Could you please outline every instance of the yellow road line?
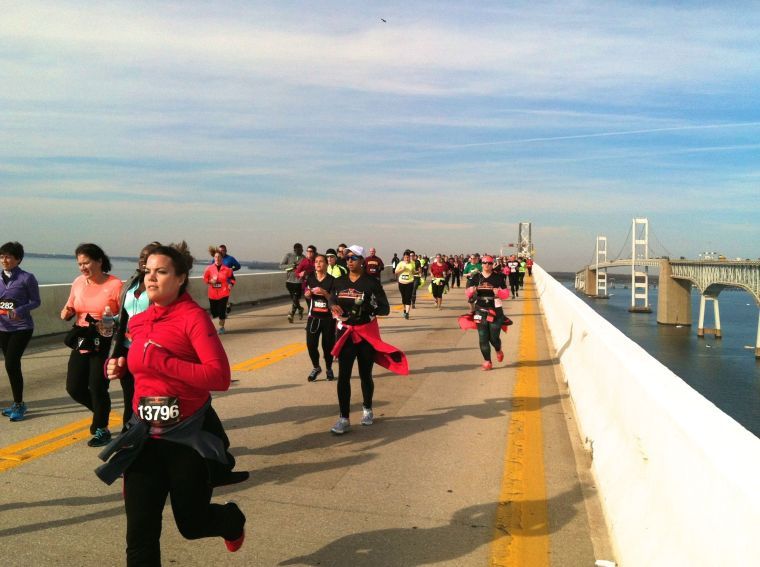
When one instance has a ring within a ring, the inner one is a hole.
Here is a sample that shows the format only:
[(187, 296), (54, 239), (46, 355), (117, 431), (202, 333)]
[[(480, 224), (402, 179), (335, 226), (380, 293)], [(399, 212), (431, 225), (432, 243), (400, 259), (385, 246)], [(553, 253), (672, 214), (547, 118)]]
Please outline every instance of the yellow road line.
[[(0, 473), (41, 457), (90, 437), (89, 426), (93, 419), (89, 417), (32, 438), (4, 447), (0, 449)], [(109, 428), (114, 429), (121, 426), (121, 416), (112, 412), (109, 417)]]
[[(500, 501), (497, 508), (494, 540), (491, 551), (491, 566), (510, 567), (525, 566), (540, 567), (549, 565), (548, 515), (544, 469), (539, 374), (537, 366), (522, 366), (517, 369), (516, 383), (513, 394), (513, 408), (510, 421)], [(535, 319), (538, 315), (533, 285), (527, 284), (525, 288), (525, 314), (520, 320), (521, 328), (518, 349), (518, 360), (537, 361), (536, 324)]]
[(305, 343), (293, 343), (270, 352), (247, 360), (232, 366), (231, 371), (242, 371), (246, 372), (255, 370), (272, 364), (306, 350)]

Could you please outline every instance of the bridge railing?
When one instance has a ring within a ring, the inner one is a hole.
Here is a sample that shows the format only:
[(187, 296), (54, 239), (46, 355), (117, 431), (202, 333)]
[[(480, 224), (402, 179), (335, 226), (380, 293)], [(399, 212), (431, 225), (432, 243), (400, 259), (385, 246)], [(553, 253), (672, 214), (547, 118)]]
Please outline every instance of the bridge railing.
[(535, 264), (534, 274), (543, 311), (577, 415), (581, 435), (592, 452), (593, 469), (619, 561), (624, 565), (677, 565), (700, 566), (760, 564), (760, 538), (756, 537), (760, 520), (760, 491), (756, 490), (760, 472), (760, 440), (714, 406)]

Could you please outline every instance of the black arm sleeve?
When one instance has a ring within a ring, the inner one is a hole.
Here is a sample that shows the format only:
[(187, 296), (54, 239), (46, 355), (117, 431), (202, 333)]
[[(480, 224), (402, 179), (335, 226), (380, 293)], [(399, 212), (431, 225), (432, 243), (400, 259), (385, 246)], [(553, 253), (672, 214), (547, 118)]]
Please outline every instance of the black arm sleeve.
[(377, 306), (374, 311), (374, 315), (385, 316), (389, 314), (390, 310), (390, 306), (386, 295), (381, 283), (375, 279), (375, 285), (372, 291), (373, 295), (374, 293), (375, 302)]

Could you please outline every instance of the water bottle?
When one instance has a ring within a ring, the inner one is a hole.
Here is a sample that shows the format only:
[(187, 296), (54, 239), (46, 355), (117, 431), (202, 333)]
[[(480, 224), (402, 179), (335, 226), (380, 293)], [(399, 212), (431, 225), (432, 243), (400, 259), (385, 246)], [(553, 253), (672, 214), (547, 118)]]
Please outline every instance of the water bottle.
[(100, 334), (104, 337), (111, 337), (113, 334), (115, 322), (114, 317), (111, 311), (110, 306), (106, 306), (101, 320), (101, 325)]

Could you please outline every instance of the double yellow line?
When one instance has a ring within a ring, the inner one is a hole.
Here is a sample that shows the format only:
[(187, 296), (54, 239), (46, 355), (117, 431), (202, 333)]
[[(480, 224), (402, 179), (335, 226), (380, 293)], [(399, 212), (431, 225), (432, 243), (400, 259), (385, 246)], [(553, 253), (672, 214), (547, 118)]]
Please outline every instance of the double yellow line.
[[(77, 421), (40, 435), (8, 446), (0, 449), (0, 473), (9, 470), (30, 461), (41, 457), (73, 444), (91, 437), (89, 428), (92, 421), (91, 416)], [(121, 427), (121, 416), (115, 413), (111, 413), (109, 419), (109, 428)]]
[[(91, 437), (89, 429), (92, 417), (88, 417), (32, 438), (4, 447), (0, 449), (0, 473), (11, 469)], [(302, 343), (294, 343), (234, 365), (231, 370), (249, 372), (272, 364), (306, 350), (306, 346)], [(108, 427), (112, 429), (121, 428), (121, 416), (115, 413), (111, 413)]]

